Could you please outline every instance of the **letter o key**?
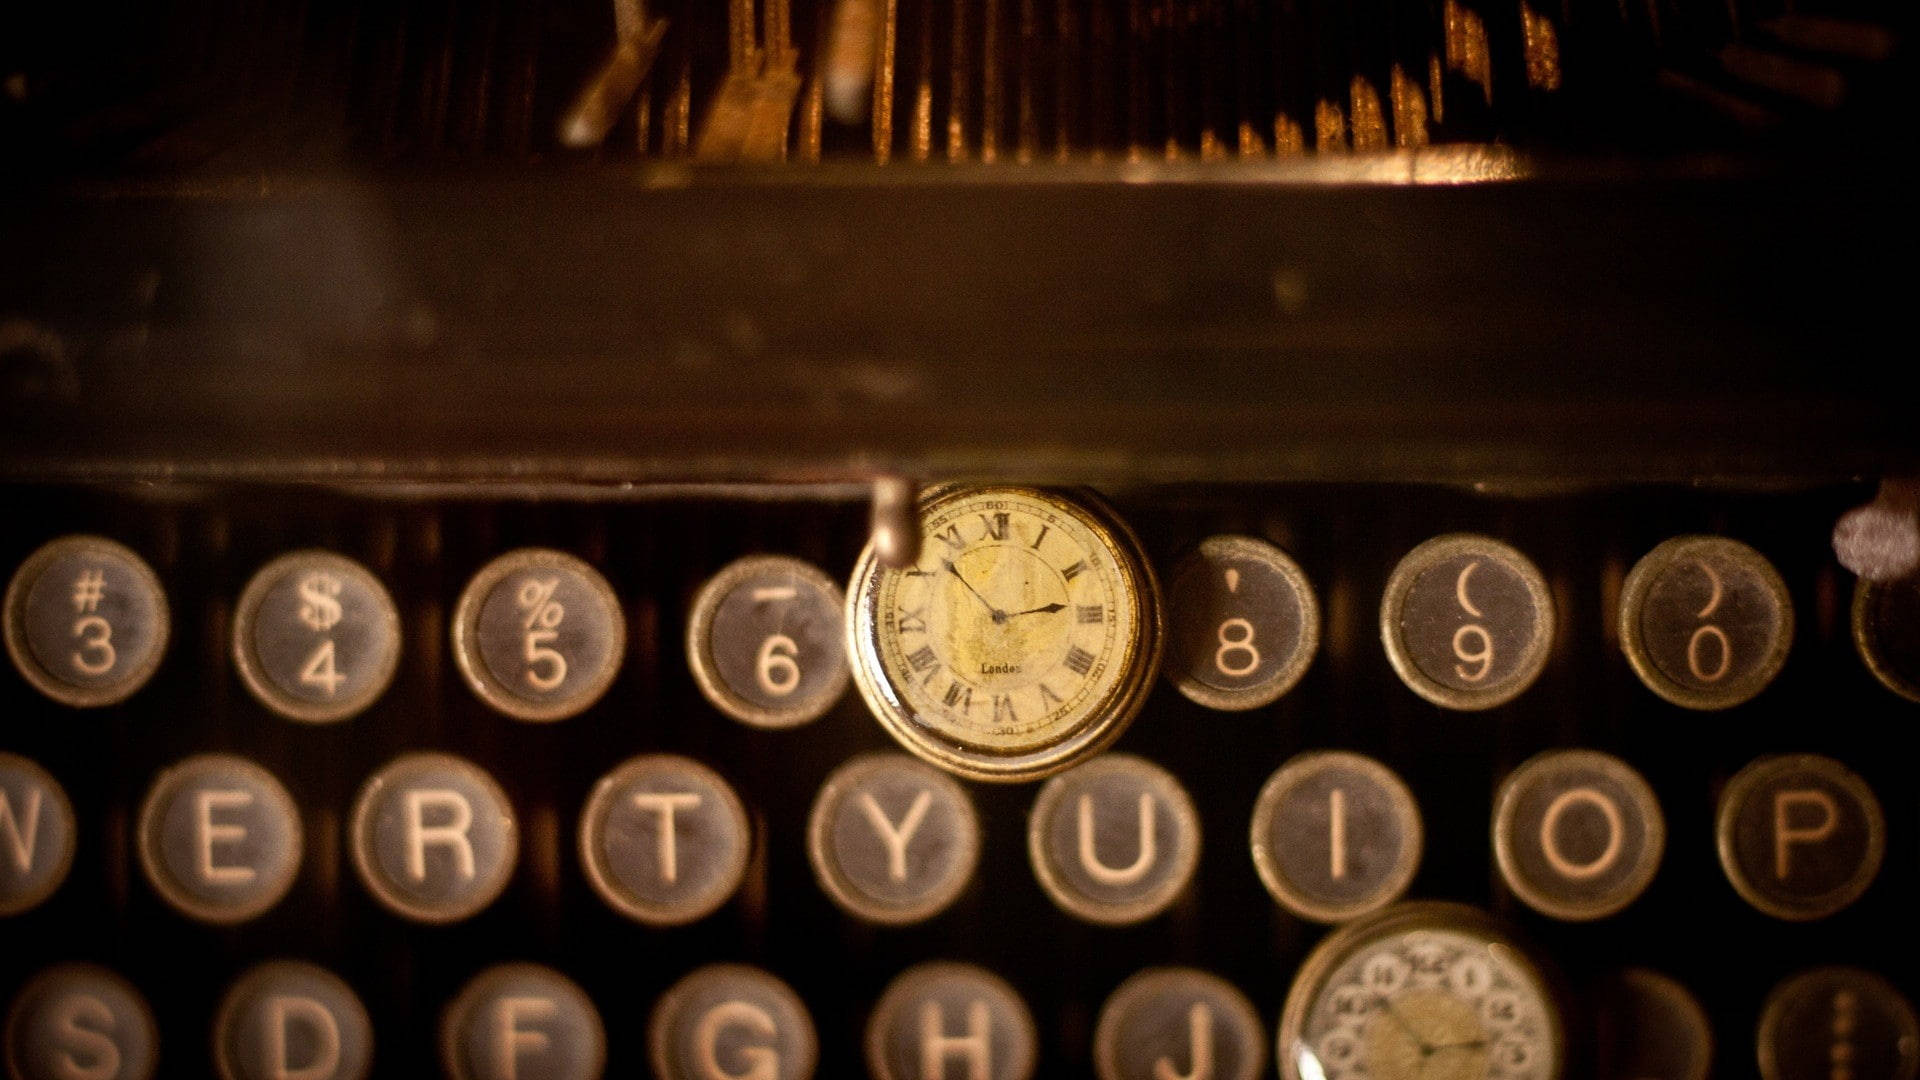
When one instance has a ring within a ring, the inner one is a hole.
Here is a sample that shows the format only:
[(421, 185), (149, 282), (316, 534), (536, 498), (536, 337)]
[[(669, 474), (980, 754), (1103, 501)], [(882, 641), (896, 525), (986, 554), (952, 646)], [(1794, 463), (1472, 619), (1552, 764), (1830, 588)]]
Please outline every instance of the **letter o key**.
[(1503, 782), (1496, 800), (1493, 821), (1493, 844), (1501, 874), (1515, 895), (1539, 912), (1566, 921), (1584, 921), (1612, 915), (1634, 901), (1654, 878), (1664, 851), (1665, 827), (1661, 809), (1651, 788), (1633, 768), (1609, 755), (1586, 749), (1544, 752), (1519, 766)]

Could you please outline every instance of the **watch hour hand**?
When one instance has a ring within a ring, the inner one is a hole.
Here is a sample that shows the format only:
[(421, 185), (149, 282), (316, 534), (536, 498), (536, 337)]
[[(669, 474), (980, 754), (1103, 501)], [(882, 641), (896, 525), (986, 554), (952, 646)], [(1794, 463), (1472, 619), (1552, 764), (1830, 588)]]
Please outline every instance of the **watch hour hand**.
[(1437, 1045), (1431, 1048), (1431, 1052), (1460, 1049), (1481, 1049), (1487, 1045), (1487, 1040), (1483, 1038), (1475, 1040)]
[(1053, 613), (1064, 609), (1067, 605), (1056, 602), (1042, 606), (1009, 613), (1008, 617), (1038, 613)]
[(975, 589), (959, 571), (952, 561), (943, 559), (942, 564), (945, 570), (955, 578), (960, 581), (963, 586), (986, 607), (996, 624), (1002, 624), (1008, 618), (1007, 614), (996, 607)]

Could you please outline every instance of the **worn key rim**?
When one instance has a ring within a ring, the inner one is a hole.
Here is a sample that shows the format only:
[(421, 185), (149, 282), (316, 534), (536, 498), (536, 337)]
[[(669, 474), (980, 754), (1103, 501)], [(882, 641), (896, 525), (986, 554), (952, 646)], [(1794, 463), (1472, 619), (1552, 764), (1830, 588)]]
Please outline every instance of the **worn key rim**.
[[(274, 773), (250, 759), (233, 753), (213, 752), (189, 756), (158, 772), (143, 798), (136, 825), (136, 843), (140, 864), (150, 886), (176, 911), (198, 921), (219, 926), (233, 926), (261, 916), (282, 902), (298, 881), (305, 854), (305, 830), (297, 804), (283, 782)], [(284, 857), (284, 878), (274, 890), (239, 907), (215, 906), (196, 898), (171, 877), (160, 848), (162, 796), (177, 794), (171, 789), (198, 768), (210, 765), (234, 769), (244, 774), (266, 792), (269, 799), (291, 824), (289, 850)]]
[[(1099, 1080), (1125, 1080), (1119, 1060), (1120, 1025), (1126, 1012), (1137, 1000), (1167, 989), (1198, 985), (1206, 988), (1204, 993), (1225, 1003), (1244, 1029), (1253, 1034), (1245, 1077), (1259, 1077), (1265, 1068), (1268, 1042), (1263, 1021), (1247, 996), (1233, 983), (1211, 971), (1191, 966), (1163, 965), (1145, 968), (1129, 976), (1109, 995), (1101, 1007), (1093, 1039), (1094, 1067)], [(1220, 1080), (1238, 1080), (1224, 1077)]]
[[(615, 680), (625, 659), (626, 643), (625, 614), (618, 597), (603, 574), (591, 564), (569, 553), (552, 548), (526, 547), (501, 554), (485, 564), (462, 590), (451, 621), (452, 647), (456, 664), (471, 691), (491, 708), (515, 720), (544, 723), (565, 720), (588, 710), (600, 701)], [(531, 701), (512, 692), (494, 676), (480, 652), (478, 624), (482, 609), (497, 585), (506, 577), (528, 567), (553, 566), (576, 576), (608, 611), (608, 660), (569, 697), (546, 702)]]
[[(762, 730), (785, 730), (805, 726), (830, 712), (844, 696), (852, 680), (851, 664), (845, 655), (829, 686), (821, 691), (818, 698), (793, 708), (777, 709), (756, 704), (735, 693), (720, 674), (711, 643), (712, 627), (720, 605), (743, 580), (774, 570), (794, 575), (822, 593), (832, 611), (845, 622), (845, 595), (840, 586), (816, 566), (797, 557), (779, 554), (748, 555), (729, 563), (703, 585), (692, 601), (685, 643), (690, 669), (707, 702), (734, 720)], [(845, 649), (844, 626), (836, 638)]]
[(373, 1076), (375, 1045), (372, 1018), (361, 998), (344, 979), (326, 967), (305, 960), (283, 957), (263, 961), (247, 967), (229, 984), (216, 1009), (211, 1029), (213, 1058), (220, 1080), (247, 1080), (243, 1071), (233, 1063), (226, 1036), (249, 992), (255, 989), (254, 985), (280, 973), (296, 973), (327, 985), (335, 992), (339, 1000), (351, 1004), (358, 1020), (369, 1036), (367, 1069), (360, 1076)]
[[(57, 806), (56, 813), (69, 823), (67, 842), (56, 857), (57, 866), (40, 888), (9, 900), (0, 897), (0, 918), (22, 914), (37, 907), (55, 894), (65, 882), (71, 871), (79, 844), (79, 822), (65, 789), (50, 772), (31, 759), (9, 751), (0, 750), (0, 767), (13, 768), (27, 775), (42, 785)], [(47, 812), (44, 806), (40, 813)]]
[[(963, 785), (952, 776), (908, 754), (895, 751), (878, 751), (859, 755), (836, 768), (817, 795), (809, 815), (807, 834), (808, 853), (816, 881), (836, 904), (859, 919), (890, 926), (903, 926), (923, 922), (944, 912), (967, 889), (978, 870), (981, 834), (977, 810)], [(829, 841), (833, 815), (851, 789), (878, 770), (899, 767), (911, 768), (929, 783), (947, 790), (965, 823), (962, 838), (961, 871), (917, 903), (906, 907), (887, 907), (872, 900), (843, 874), (834, 858)]]
[(1868, 671), (1887, 689), (1912, 702), (1920, 703), (1920, 683), (1913, 682), (1913, 676), (1897, 671), (1880, 652), (1877, 624), (1874, 618), (1874, 604), (1883, 590), (1896, 587), (1898, 583), (1875, 583), (1862, 578), (1856, 582), (1852, 595), (1850, 611), (1851, 633), (1857, 651)]
[(1267, 706), (1292, 691), (1304, 677), (1318, 653), (1321, 629), (1321, 614), (1318, 599), (1302, 567), (1289, 553), (1264, 539), (1238, 534), (1219, 534), (1206, 537), (1178, 563), (1167, 579), (1169, 636), (1173, 635), (1174, 612), (1181, 580), (1212, 557), (1239, 556), (1269, 567), (1289, 583), (1300, 609), (1300, 637), (1286, 662), (1259, 684), (1236, 690), (1224, 690), (1204, 683), (1185, 670), (1177, 671), (1168, 663), (1163, 672), (1185, 697), (1206, 708), (1229, 712), (1247, 711)]
[(665, 1080), (678, 1076), (672, 1069), (672, 1028), (688, 997), (706, 981), (722, 978), (734, 978), (752, 983), (780, 1001), (800, 1022), (798, 1031), (780, 1033), (795, 1040), (800, 1065), (794, 1070), (797, 1077), (812, 1077), (818, 1062), (819, 1052), (818, 1034), (804, 1001), (783, 978), (761, 967), (737, 962), (720, 962), (701, 965), (685, 973), (657, 998), (649, 1014), (646, 1030), (648, 1060), (656, 1076)]
[[(376, 575), (358, 561), (325, 549), (307, 548), (279, 555), (255, 572), (236, 602), (232, 633), (232, 652), (235, 666), (249, 692), (263, 706), (283, 718), (307, 724), (326, 724), (350, 719), (371, 707), (391, 686), (397, 672), (402, 644), (402, 632), (398, 610), (390, 593)], [(283, 692), (272, 680), (258, 656), (254, 634), (260, 607), (268, 593), (291, 569), (325, 567), (357, 581), (375, 597), (386, 644), (376, 658), (374, 672), (359, 692), (336, 703), (305, 702)]]
[[(1536, 564), (1515, 546), (1484, 534), (1459, 532), (1440, 535), (1422, 542), (1401, 558), (1382, 593), (1379, 629), (1388, 660), (1404, 685), (1431, 704), (1458, 711), (1481, 711), (1507, 704), (1532, 687), (1544, 670), (1551, 653), (1558, 620), (1549, 588)], [(1501, 684), (1473, 690), (1459, 690), (1434, 680), (1421, 670), (1399, 632), (1407, 598), (1420, 576), (1442, 562), (1464, 553), (1497, 559), (1520, 578), (1535, 612), (1532, 631), (1523, 647), (1521, 664)]]
[(41, 969), (31, 976), (14, 994), (0, 1038), (0, 1052), (4, 1052), (10, 1078), (22, 1080), (29, 1075), (16, 1056), (19, 1024), (24, 1020), (25, 1005), (50, 984), (64, 978), (93, 978), (112, 985), (135, 1006), (135, 1019), (139, 1024), (150, 1052), (152, 1068), (132, 1076), (129, 1080), (146, 1080), (156, 1074), (161, 1044), (159, 1027), (150, 1002), (132, 981), (117, 971), (96, 963), (80, 961), (58, 962)]
[[(1627, 574), (1621, 589), (1617, 627), (1621, 646), (1633, 671), (1647, 688), (1669, 703), (1698, 711), (1721, 711), (1750, 701), (1770, 685), (1784, 667), (1794, 641), (1796, 616), (1787, 586), (1772, 562), (1751, 546), (1729, 537), (1707, 534), (1688, 534), (1667, 539), (1643, 555)], [(1677, 564), (1704, 556), (1717, 556), (1752, 571), (1777, 607), (1780, 630), (1767, 653), (1753, 669), (1710, 691), (1697, 690), (1671, 679), (1653, 658), (1645, 642), (1641, 619), (1646, 599), (1660, 576)]]
[[(1037, 795), (1028, 818), (1027, 842), (1030, 866), (1047, 896), (1066, 913), (1096, 925), (1116, 927), (1141, 923), (1165, 913), (1191, 889), (1201, 857), (1202, 824), (1191, 796), (1173, 773), (1144, 757), (1126, 753), (1108, 752), (1080, 764), (1048, 780)], [(1141, 777), (1170, 807), (1180, 841), (1175, 846), (1176, 863), (1168, 878), (1170, 886), (1125, 904), (1105, 904), (1085, 897), (1064, 882), (1047, 847), (1046, 826), (1067, 792), (1068, 784), (1078, 776), (1090, 774), (1082, 771), (1121, 771)]]
[(907, 1001), (920, 995), (922, 985), (956, 975), (977, 982), (1012, 1005), (1013, 1020), (1020, 1032), (1024, 1053), (1009, 1076), (994, 1080), (1026, 1080), (1033, 1075), (1038, 1057), (1038, 1030), (1030, 1008), (1012, 984), (994, 971), (973, 963), (947, 960), (929, 960), (912, 965), (890, 980), (875, 1003), (866, 1022), (864, 1048), (869, 1074), (877, 1080), (911, 1080), (895, 1074), (887, 1059), (886, 1040), (895, 1023), (895, 1016)]
[(1762, 1006), (1760, 1019), (1755, 1030), (1756, 1063), (1763, 1080), (1797, 1080), (1781, 1072), (1775, 1042), (1791, 995), (1805, 984), (1813, 984), (1823, 979), (1848, 979), (1867, 984), (1900, 1006), (1904, 1006), (1893, 1019), (1904, 1035), (1904, 1043), (1909, 1049), (1902, 1071), (1886, 1080), (1913, 1080), (1920, 1067), (1920, 1031), (1920, 1018), (1916, 1018), (1912, 1005), (1890, 980), (1876, 972), (1847, 964), (1828, 964), (1805, 969), (1786, 977), (1770, 990)]
[[(1724, 875), (1741, 898), (1762, 913), (1788, 922), (1811, 922), (1834, 915), (1855, 903), (1874, 884), (1884, 859), (1886, 842), (1884, 809), (1864, 779), (1837, 760), (1820, 754), (1765, 755), (1748, 763), (1727, 784), (1716, 809), (1716, 850)], [(1779, 774), (1798, 770), (1814, 771), (1847, 792), (1859, 806), (1866, 821), (1866, 847), (1859, 866), (1844, 884), (1799, 905), (1779, 901), (1759, 890), (1748, 877), (1737, 858), (1735, 835), (1738, 812), (1755, 788)]]
[(593, 1059), (586, 1075), (600, 1077), (604, 1072), (608, 1049), (605, 1021), (591, 997), (579, 984), (558, 969), (545, 964), (521, 961), (496, 964), (486, 967), (470, 977), (439, 1015), (437, 1030), (441, 1064), (448, 1076), (461, 1080), (478, 1080), (464, 1066), (464, 1057), (460, 1052), (460, 1020), (499, 983), (519, 977), (534, 977), (550, 983), (574, 1002), (591, 1021), (594, 1036)]
[[(1666, 829), (1663, 810), (1654, 791), (1642, 775), (1624, 760), (1600, 751), (1576, 748), (1544, 751), (1522, 763), (1501, 780), (1492, 815), (1492, 844), (1501, 878), (1517, 897), (1537, 912), (1565, 922), (1589, 922), (1614, 915), (1637, 902), (1656, 877), (1665, 854)], [(1642, 819), (1645, 837), (1641, 853), (1630, 873), (1613, 895), (1584, 903), (1571, 902), (1548, 895), (1520, 872), (1513, 846), (1513, 831), (1523, 784), (1560, 769), (1592, 769), (1626, 790)]]
[[(1386, 765), (1369, 756), (1346, 750), (1306, 751), (1288, 760), (1266, 780), (1256, 798), (1249, 830), (1251, 852), (1257, 874), (1272, 897), (1286, 909), (1303, 918), (1330, 926), (1377, 912), (1400, 899), (1412, 883), (1424, 855), (1424, 825), (1415, 796), (1400, 777)], [(1342, 906), (1322, 904), (1300, 893), (1280, 870), (1268, 841), (1283, 798), (1298, 784), (1329, 763), (1347, 766), (1370, 777), (1386, 794), (1405, 835), (1400, 854), (1382, 888), (1363, 903)]]
[[(171, 611), (164, 587), (150, 565), (128, 546), (96, 534), (70, 534), (47, 542), (28, 556), (13, 574), (0, 605), (6, 647), (19, 674), (46, 697), (73, 708), (92, 708), (117, 704), (130, 698), (149, 682), (163, 661), (171, 638)], [(150, 591), (154, 601), (154, 641), (147, 657), (112, 686), (96, 688), (75, 687), (47, 671), (33, 655), (25, 624), (26, 596), (50, 563), (70, 552), (101, 551), (123, 562)]]
[(1675, 1076), (1670, 1080), (1708, 1080), (1716, 1054), (1717, 1046), (1709, 1016), (1697, 997), (1684, 984), (1663, 972), (1642, 966), (1626, 968), (1613, 977), (1613, 985), (1623, 990), (1630, 988), (1662, 1000), (1676, 1014), (1680, 1015), (1690, 1034), (1698, 1037), (1698, 1070)]
[[(581, 812), (577, 833), (579, 857), (589, 882), (596, 894), (614, 910), (644, 925), (663, 928), (691, 924), (709, 916), (730, 902), (741, 888), (757, 840), (741, 798), (731, 784), (715, 770), (692, 758), (670, 753), (643, 754), (625, 760), (597, 781)], [(607, 818), (617, 791), (634, 777), (646, 775), (663, 763), (693, 774), (723, 796), (724, 812), (741, 841), (720, 878), (728, 884), (693, 905), (671, 908), (645, 903), (626, 893), (611, 876), (602, 848)]]
[[(403, 918), (428, 925), (446, 925), (463, 921), (491, 907), (504, 894), (518, 868), (520, 839), (517, 810), (504, 790), (485, 769), (462, 757), (438, 751), (413, 751), (400, 754), (375, 769), (361, 785), (348, 818), (348, 844), (354, 867), (363, 887), (384, 909)], [(372, 838), (366, 835), (376, 801), (400, 767), (429, 762), (467, 775), (483, 788), (503, 811), (504, 854), (495, 879), (460, 908), (440, 911), (415, 904), (391, 889), (371, 853)]]

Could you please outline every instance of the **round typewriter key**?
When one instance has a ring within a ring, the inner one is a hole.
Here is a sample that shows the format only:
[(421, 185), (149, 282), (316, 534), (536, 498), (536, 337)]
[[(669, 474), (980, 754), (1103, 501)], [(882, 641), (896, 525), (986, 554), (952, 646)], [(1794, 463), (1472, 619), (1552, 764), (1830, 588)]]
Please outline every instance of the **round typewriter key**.
[(467, 586), (453, 615), (453, 656), (473, 692), (489, 705), (512, 718), (529, 721), (558, 721), (582, 712), (601, 697), (615, 678), (625, 649), (625, 623), (618, 599), (603, 577), (588, 564), (566, 553), (544, 549), (523, 549), (500, 556), (485, 566)]
[(808, 832), (809, 853), (816, 880), (841, 908), (863, 919), (891, 926), (926, 920), (946, 908), (964, 889), (976, 869), (980, 844), (979, 825), (971, 799), (955, 780), (912, 757), (894, 752), (859, 756), (838, 768), (827, 780), (812, 807)]
[(1188, 698), (1206, 707), (1221, 710), (1248, 710), (1268, 704), (1293, 689), (1309, 665), (1318, 646), (1319, 616), (1317, 600), (1302, 570), (1287, 554), (1265, 541), (1243, 536), (1214, 536), (1203, 541), (1174, 571), (1169, 592), (1169, 639), (1166, 674)]
[(1371, 758), (1345, 751), (1320, 751), (1299, 755), (1285, 764), (1266, 782), (1256, 799), (1251, 828), (1251, 848), (1256, 869), (1274, 899), (1299, 917), (1323, 923), (1341, 922), (1373, 911), (1394, 901), (1406, 890), (1417, 870), (1423, 849), (1423, 825), (1412, 793), (1394, 772)]
[(93, 965), (67, 964), (50, 968), (35, 976), (16, 996), (7, 1019), (4, 1038), (8, 1069), (14, 1080), (146, 1080), (154, 1075), (158, 1056), (158, 1033), (153, 1015), (143, 996), (121, 976)]
[(1593, 997), (1597, 1080), (1707, 1080), (1712, 1065), (1713, 1041), (1707, 1016), (1696, 998), (1685, 987), (1669, 977), (1643, 969), (1631, 969), (1599, 985)]
[(1459, 710), (1487, 709), (1509, 701), (1530, 687), (1544, 667), (1554, 634), (1555, 614), (1547, 585), (1537, 568), (1518, 550), (1485, 536), (1452, 534), (1425, 541), (1402, 559), (1388, 582), (1381, 606), (1381, 632), (1388, 658), (1404, 683), (1418, 695), (1442, 707)]
[(1793, 638), (1793, 611), (1784, 581), (1765, 558), (1744, 543), (1713, 536), (1682, 536), (1661, 543), (1634, 566), (1623, 584), (1619, 621), (1620, 640), (1633, 669), (1648, 688), (1671, 703), (1699, 710), (1723, 709), (1745, 702), (1763, 690), (1784, 665)]
[(1799, 1080), (1806, 1077), (1845, 1077), (1849, 1080), (1913, 1080), (1920, 1067), (1920, 1025), (1910, 1004), (1887, 979), (1865, 971), (1843, 967), (1822, 967), (1788, 978), (1774, 990), (1763, 1007), (1758, 1033), (1758, 1062), (1763, 1080)]
[(386, 908), (406, 918), (425, 923), (446, 923), (468, 918), (490, 905), (505, 889), (517, 862), (518, 838), (514, 809), (503, 790), (488, 774), (468, 761), (442, 753), (409, 753), (394, 760), (370, 777), (358, 794), (349, 825), (351, 850), (356, 871), (369, 892)]
[(254, 697), (274, 712), (291, 720), (320, 723), (342, 720), (367, 708), (388, 688), (397, 666), (400, 647), (399, 617), (391, 597), (377, 578), (356, 562), (330, 552), (311, 550), (282, 555), (257, 572), (240, 595), (234, 618), (233, 649), (237, 669)]
[(1664, 849), (1665, 822), (1654, 792), (1637, 771), (1611, 755), (1585, 750), (1546, 751), (1524, 763), (1503, 781), (1496, 799), (1492, 824), (1494, 852), (1501, 874), (1512, 892), (1541, 914), (1568, 921), (1586, 921), (1615, 914), (1640, 896), (1657, 872)]
[(732, 788), (716, 772), (690, 759), (671, 755), (645, 755), (625, 761), (596, 785), (582, 814), (579, 835), (581, 858), (592, 886), (611, 907), (640, 922), (661, 927), (697, 921), (723, 905), (741, 885), (751, 847), (751, 832), (746, 812)]
[(850, 679), (844, 640), (844, 597), (839, 587), (819, 569), (793, 557), (761, 555), (744, 558), (729, 565), (704, 585), (693, 602), (687, 641), (691, 669), (703, 693), (716, 708), (743, 723), (762, 728), (792, 728), (819, 718), (843, 695)]
[(140, 862), (151, 885), (171, 907), (198, 921), (229, 925), (254, 918), (277, 904), (291, 888), (302, 860), (303, 836), (298, 809), (283, 785), (269, 772), (245, 758), (228, 754), (203, 754), (185, 760), (159, 774), (141, 806), (138, 828)]
[(1162, 912), (1180, 896), (1191, 880), (1199, 860), (1200, 826), (1197, 811), (1186, 792), (1171, 774), (1141, 757), (1107, 753), (1052, 779), (1040, 790), (1029, 820), (1028, 848), (1035, 875), (1058, 907), (1079, 918), (1106, 926), (1140, 922)]
[(443, 1064), (454, 1080), (597, 1080), (603, 1073), (607, 1051), (605, 1029), (593, 1002), (577, 984), (553, 969), (541, 965), (518, 963), (490, 967), (468, 983), (443, 1014), (440, 1033)]
[(1885, 847), (1885, 824), (1880, 804), (1863, 780), (1836, 761), (1815, 755), (1787, 755), (1758, 759), (1737, 773), (1721, 796), (1716, 820), (1719, 860), (1732, 886), (1754, 907), (1777, 918), (1800, 921), (1824, 918), (1850, 905), (1869, 887), (1879, 870)]
[(73, 808), (62, 787), (49, 773), (27, 758), (0, 751), (0, 917), (21, 913), (37, 906), (59, 888), (72, 866), (78, 830)]
[(1920, 702), (1920, 574), (1878, 585), (1862, 580), (1856, 586), (1852, 607), (1852, 624), (1854, 640), (1864, 662), (1884, 686), (1910, 700)]
[(372, 1020), (358, 997), (344, 981), (325, 969), (299, 961), (270, 961), (250, 969), (231, 986), (220, 1004), (214, 1024), (214, 1056), (222, 1080), (363, 1080), (370, 1072), (373, 1048)]
[(939, 1080), (955, 1073), (979, 1080), (1026, 1080), (1034, 1074), (1037, 1052), (1037, 1031), (1028, 1007), (1013, 988), (1001, 978), (977, 966), (934, 961), (908, 969), (889, 984), (870, 1015), (866, 1031), (866, 1054), (870, 1076), (876, 1080)]
[(1167, 1076), (1220, 1080), (1256, 1080), (1265, 1064), (1265, 1034), (1259, 1017), (1244, 995), (1229, 983), (1209, 973), (1189, 968), (1158, 968), (1142, 971), (1125, 981), (1104, 1004), (1094, 1038), (1094, 1062), (1099, 1080), (1166, 1080)]
[(48, 543), (29, 556), (12, 578), (4, 599), (4, 635), (10, 655), (23, 676), (49, 698), (78, 708), (120, 703), (143, 686), (159, 666), (169, 635), (169, 610), (164, 592), (154, 573), (140, 557), (121, 544), (96, 536), (68, 536)]
[(695, 970), (676, 983), (655, 1005), (648, 1026), (649, 1057), (658, 1080), (711, 1080), (736, 1076), (756, 1080), (808, 1080), (814, 1073), (818, 1052), (814, 1025), (802, 1001), (783, 981), (758, 968), (733, 964), (715, 964)]

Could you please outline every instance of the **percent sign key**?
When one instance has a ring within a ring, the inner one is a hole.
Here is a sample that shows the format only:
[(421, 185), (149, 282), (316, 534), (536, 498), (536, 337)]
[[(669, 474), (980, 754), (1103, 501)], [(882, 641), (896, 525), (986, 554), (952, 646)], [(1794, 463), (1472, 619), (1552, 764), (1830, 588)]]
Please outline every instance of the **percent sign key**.
[(474, 693), (493, 708), (515, 719), (539, 722), (561, 720), (584, 711), (602, 696), (616, 675), (625, 646), (625, 624), (619, 601), (606, 580), (590, 565), (562, 551), (529, 548), (506, 553), (484, 566), (463, 591), (453, 619), (453, 648), (458, 667)]

